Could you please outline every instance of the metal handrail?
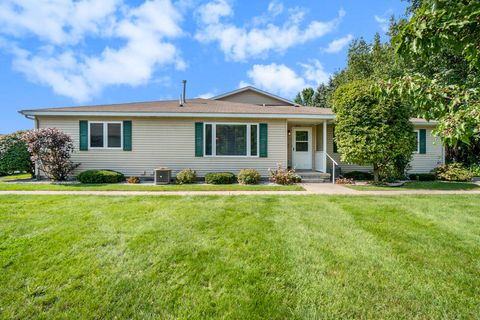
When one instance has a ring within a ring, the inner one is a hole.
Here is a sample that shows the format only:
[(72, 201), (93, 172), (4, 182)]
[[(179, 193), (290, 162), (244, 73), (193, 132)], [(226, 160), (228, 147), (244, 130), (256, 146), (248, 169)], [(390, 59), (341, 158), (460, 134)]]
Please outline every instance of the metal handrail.
[(332, 183), (335, 184), (335, 165), (339, 166), (338, 165), (338, 163), (326, 152), (325, 151), (326, 156), (332, 161)]

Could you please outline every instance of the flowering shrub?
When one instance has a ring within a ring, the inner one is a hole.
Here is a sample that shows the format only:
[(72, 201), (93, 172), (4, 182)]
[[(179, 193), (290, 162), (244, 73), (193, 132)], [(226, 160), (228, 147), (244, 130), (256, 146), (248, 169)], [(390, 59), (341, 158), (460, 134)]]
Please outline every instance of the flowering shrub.
[(257, 170), (253, 169), (243, 169), (239, 172), (237, 180), (241, 184), (258, 184), (261, 178), (260, 174)]
[(280, 165), (279, 164), (275, 170), (269, 169), (270, 175), (270, 181), (274, 183), (284, 185), (288, 185), (297, 183), (301, 182), (301, 178), (300, 176), (296, 174), (294, 169), (285, 169)]
[(71, 172), (80, 165), (74, 163), (70, 160), (74, 147), (70, 136), (63, 132), (55, 128), (42, 128), (28, 131), (22, 135), (22, 139), (27, 143), (27, 148), (31, 155), (31, 160), (38, 165), (39, 170), (43, 172), (47, 177), (57, 181), (62, 181), (66, 180)]
[(462, 165), (461, 163), (450, 163), (452, 164), (443, 165), (434, 169), (438, 179), (448, 181), (470, 181), (473, 177), (473, 173)]
[(26, 172), (34, 174), (34, 164), (32, 163), (30, 154), (27, 148), (27, 144), (22, 140), (22, 136), (24, 133), (24, 131), (17, 131), (17, 132), (0, 137), (0, 176), (2, 172), (4, 175), (11, 174), (18, 172)]
[(340, 184), (349, 185), (354, 184), (354, 182), (352, 178), (338, 178), (335, 180), (336, 184)]
[(197, 174), (195, 170), (191, 169), (184, 169), (182, 170), (176, 174), (176, 183), (179, 184), (192, 184), (196, 182), (197, 180)]
[(140, 183), (140, 179), (139, 178), (135, 176), (132, 176), (128, 178), (127, 181), (130, 184), (138, 184)]

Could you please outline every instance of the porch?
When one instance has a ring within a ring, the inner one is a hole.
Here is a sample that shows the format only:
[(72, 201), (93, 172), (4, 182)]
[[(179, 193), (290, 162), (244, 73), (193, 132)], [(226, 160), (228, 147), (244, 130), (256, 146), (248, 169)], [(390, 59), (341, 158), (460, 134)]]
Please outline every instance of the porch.
[[(333, 174), (335, 167), (335, 175), (338, 176), (340, 168), (339, 163), (340, 158), (334, 147), (333, 138), (334, 133), (333, 122), (327, 119), (319, 120), (312, 120), (294, 120), (287, 122), (287, 141), (288, 145), (287, 150), (287, 156), (288, 166), (298, 171), (300, 175), (304, 175), (307, 180), (314, 175), (316, 179), (327, 179), (326, 174)], [(320, 178), (319, 173), (325, 174)]]

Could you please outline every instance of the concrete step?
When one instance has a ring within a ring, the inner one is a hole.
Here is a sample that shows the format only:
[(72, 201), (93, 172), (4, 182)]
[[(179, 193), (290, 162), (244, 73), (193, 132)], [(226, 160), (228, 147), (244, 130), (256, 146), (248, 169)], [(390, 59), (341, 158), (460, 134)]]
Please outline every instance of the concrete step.
[(328, 179), (303, 179), (302, 177), (302, 183), (329, 183), (332, 182)]
[(330, 182), (331, 180), (331, 175), (330, 173), (326, 173), (313, 171), (301, 171), (296, 173), (302, 178), (302, 182), (307, 183), (323, 183)]

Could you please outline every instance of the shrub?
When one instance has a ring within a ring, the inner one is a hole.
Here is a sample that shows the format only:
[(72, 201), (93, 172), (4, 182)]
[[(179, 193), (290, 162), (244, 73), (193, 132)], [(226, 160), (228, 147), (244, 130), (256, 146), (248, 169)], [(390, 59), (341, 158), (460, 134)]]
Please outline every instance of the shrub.
[(336, 184), (342, 184), (349, 185), (354, 184), (354, 182), (352, 178), (338, 178), (335, 180)]
[(273, 170), (269, 169), (270, 175), (270, 181), (274, 183), (284, 185), (288, 185), (297, 183), (301, 182), (301, 178), (300, 176), (296, 174), (294, 169), (283, 169), (279, 164), (277, 168), (278, 169)]
[(110, 170), (88, 170), (81, 173), (77, 176), (77, 180), (85, 184), (90, 184), (111, 183), (116, 183), (125, 181), (125, 176), (121, 173), (116, 171)]
[(27, 143), (28, 151), (30, 152), (32, 162), (38, 163), (38, 167), (47, 177), (57, 181), (62, 181), (66, 180), (71, 172), (81, 164), (74, 164), (70, 159), (74, 148), (73, 143), (69, 135), (55, 128), (43, 128), (29, 131), (22, 135), (23, 140)]
[(470, 166), (469, 169), (473, 175), (473, 176), (478, 177), (480, 177), (480, 164), (474, 164)]
[(205, 175), (205, 182), (209, 184), (231, 184), (235, 183), (235, 176), (233, 173), (227, 172), (221, 172), (217, 173), (209, 173)]
[(197, 174), (195, 170), (191, 169), (184, 169), (182, 170), (176, 174), (176, 183), (179, 184), (191, 184), (196, 182), (197, 180)]
[(352, 171), (344, 174), (343, 175), (344, 178), (363, 181), (366, 180), (371, 180), (373, 179), (373, 175), (371, 173), (367, 172), (356, 171)]
[(138, 184), (140, 183), (140, 179), (138, 177), (132, 176), (128, 178), (127, 181), (130, 184)]
[(409, 175), (409, 179), (413, 181), (435, 181), (436, 179), (436, 175), (432, 173), (415, 173)]
[(25, 172), (34, 174), (34, 163), (32, 162), (30, 153), (28, 150), (26, 142), (22, 138), (24, 131), (17, 131), (17, 132), (0, 137), (0, 175), (8, 175), (17, 172)]
[(460, 163), (453, 163), (451, 164), (443, 165), (435, 168), (435, 172), (438, 179), (448, 181), (471, 181), (473, 175), (471, 171), (466, 168)]
[(253, 169), (243, 169), (239, 172), (238, 177), (238, 182), (241, 184), (258, 184), (261, 178), (260, 174), (257, 170)]

